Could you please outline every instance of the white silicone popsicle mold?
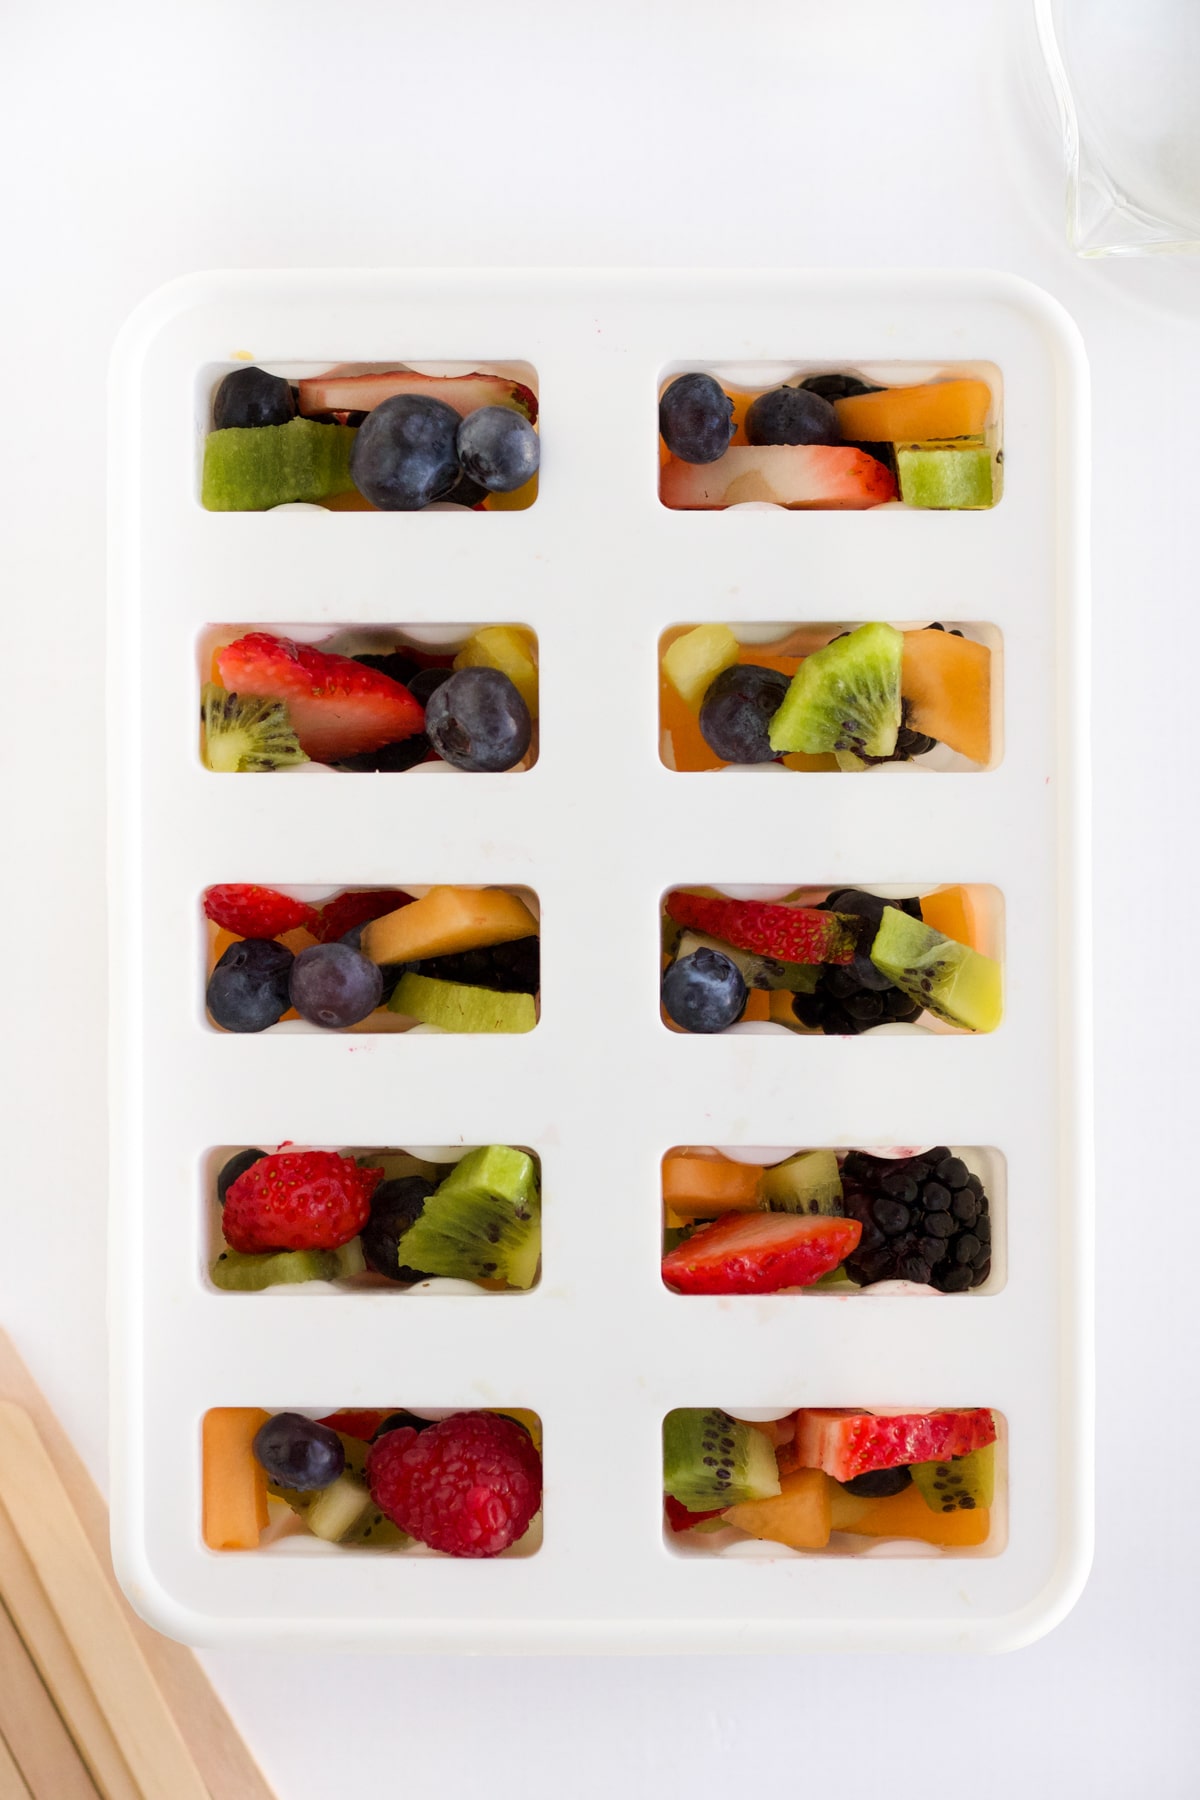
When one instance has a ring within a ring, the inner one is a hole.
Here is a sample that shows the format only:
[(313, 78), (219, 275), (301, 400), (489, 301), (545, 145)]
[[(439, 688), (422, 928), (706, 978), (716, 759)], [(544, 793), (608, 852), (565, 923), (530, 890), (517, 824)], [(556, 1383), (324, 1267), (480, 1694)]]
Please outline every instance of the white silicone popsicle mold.
[[(156, 1626), (188, 1641), (536, 1651), (1010, 1647), (1038, 1635), (1067, 1610), (1086, 1575), (1091, 1533), (1089, 938), (1086, 875), (1086, 369), (1076, 330), (1051, 299), (995, 273), (310, 272), (201, 275), (158, 292), (131, 318), (116, 349), (112, 387), (113, 1547), (126, 1592)], [(1004, 760), (987, 774), (906, 782), (827, 775), (734, 782), (686, 780), (659, 763), (658, 638), (674, 622), (943, 617), (990, 621), (1004, 638)], [(1007, 1280), (1000, 1292), (917, 1303), (910, 1298), (707, 1300), (672, 1297), (659, 1280), (661, 1153), (671, 1145), (946, 1143), (995, 1145), (1007, 1163)], [(197, 758), (196, 645), (210, 623), (454, 621), (528, 622), (541, 645), (541, 757), (529, 773), (428, 782), (394, 777), (221, 779)], [(957, 879), (995, 884), (1005, 901), (1006, 1017), (990, 1037), (672, 1036), (657, 1016), (659, 898), (672, 884), (855, 881), (919, 888)], [(196, 498), (200, 376), (241, 351), (274, 362), (527, 361), (537, 370), (543, 452), (540, 495), (529, 511), (492, 515), (205, 514)], [(505, 1306), (383, 1294), (222, 1296), (202, 1280), (203, 1171), (212, 1146), (291, 1139), (312, 1143), (528, 1143), (543, 1158), (543, 1274), (536, 1290)], [(712, 1557), (673, 1554), (661, 1528), (661, 1424), (673, 1406), (992, 1405), (1005, 1419), (1008, 1536), (996, 1556)], [(201, 1013), (199, 896), (210, 882), (321, 886), (453, 881), (528, 885), (542, 906), (542, 1019), (525, 1038), (215, 1033)], [(200, 1417), (210, 1405), (528, 1406), (545, 1422), (545, 1538), (536, 1556), (485, 1562), (336, 1551), (212, 1554), (200, 1540)], [(988, 513), (671, 513), (657, 499), (656, 397), (664, 370), (735, 363), (816, 366), (995, 364), (1003, 378), (1004, 495)]]

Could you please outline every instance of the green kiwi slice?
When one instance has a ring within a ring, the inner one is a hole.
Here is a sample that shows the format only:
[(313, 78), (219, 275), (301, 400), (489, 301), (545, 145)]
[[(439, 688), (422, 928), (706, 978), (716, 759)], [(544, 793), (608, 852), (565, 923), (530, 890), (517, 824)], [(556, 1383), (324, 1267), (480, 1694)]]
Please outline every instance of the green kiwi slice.
[(201, 494), (202, 505), (209, 511), (266, 510), (285, 503), (315, 502), (353, 489), (349, 458), (357, 435), (356, 428), (296, 417), (281, 425), (219, 429), (210, 433), (205, 441)]
[(488, 1145), (467, 1153), (427, 1201), (420, 1216), (398, 1241), (399, 1264), (434, 1275), (472, 1280), (502, 1279), (515, 1288), (526, 1289), (534, 1284), (540, 1257), (540, 1203), (535, 1164), (527, 1153), (502, 1145)]
[(778, 753), (801, 752), (811, 754), (848, 751), (856, 756), (889, 757), (894, 750), (901, 721), (901, 675), (903, 635), (886, 623), (874, 622), (838, 638), (803, 661), (770, 725), (770, 745)]
[(802, 1153), (766, 1170), (761, 1178), (760, 1192), (768, 1210), (800, 1214), (822, 1214), (835, 1217), (840, 1215), (843, 1191), (836, 1154), (829, 1149)]
[(774, 1449), (767, 1434), (735, 1420), (719, 1408), (677, 1409), (668, 1414), (663, 1425), (664, 1490), (691, 1511), (704, 1511), (777, 1495), (781, 1489)]
[(871, 960), (905, 995), (948, 1023), (970, 1031), (985, 1032), (995, 1029), (1002, 1015), (1002, 983), (1000, 966), (995, 960), (949, 938), (895, 906), (886, 906), (870, 951)]
[(942, 1462), (927, 1462), (910, 1465), (912, 1480), (931, 1510), (942, 1513), (990, 1507), (994, 1496), (995, 1445), (991, 1444), (963, 1456)]
[(259, 1291), (275, 1285), (295, 1284), (312, 1280), (335, 1281), (362, 1273), (366, 1266), (360, 1241), (357, 1237), (338, 1250), (283, 1251), (263, 1253), (241, 1253), (227, 1247), (215, 1260), (210, 1271), (213, 1284), (224, 1291)]
[(242, 697), (213, 684), (205, 685), (202, 695), (202, 714), (204, 726), (204, 760), (209, 769), (219, 772), (265, 772), (308, 761), (291, 725), (287, 707), (282, 701), (259, 697)]

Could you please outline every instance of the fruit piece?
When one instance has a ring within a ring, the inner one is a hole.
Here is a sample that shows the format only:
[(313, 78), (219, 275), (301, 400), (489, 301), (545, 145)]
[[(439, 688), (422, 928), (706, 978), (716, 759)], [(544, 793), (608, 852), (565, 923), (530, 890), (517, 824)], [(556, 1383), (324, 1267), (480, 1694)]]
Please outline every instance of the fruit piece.
[(388, 1004), (389, 1010), (452, 1033), (523, 1033), (533, 1029), (538, 1020), (534, 998), (524, 993), (506, 993), (449, 982), (430, 979), (408, 971), (401, 978)]
[(351, 659), (384, 675), (406, 687), (421, 671), (421, 666), (409, 649), (398, 648), (385, 652), (357, 652)]
[(317, 761), (328, 761), (402, 740), (421, 730), (425, 719), (422, 707), (401, 684), (351, 658), (328, 653), (267, 633), (256, 631), (219, 650), (216, 658), (222, 681), (233, 693), (279, 699), (286, 703), (291, 724), (306, 754)]
[(671, 1152), (663, 1158), (662, 1171), (664, 1203), (676, 1217), (686, 1220), (719, 1216), (727, 1211), (750, 1211), (757, 1210), (760, 1168), (719, 1156), (706, 1156)]
[(995, 1447), (993, 1443), (960, 1457), (911, 1465), (912, 1481), (930, 1509), (936, 1513), (944, 1514), (990, 1508), (994, 1497)]
[(830, 1482), (820, 1470), (801, 1469), (781, 1477), (779, 1494), (772, 1498), (741, 1503), (727, 1509), (721, 1514), (724, 1522), (755, 1538), (784, 1544), (796, 1549), (822, 1549), (828, 1544), (831, 1530)]
[(231, 1156), (222, 1167), (217, 1176), (217, 1197), (219, 1202), (223, 1207), (229, 1186), (247, 1169), (265, 1158), (266, 1152), (256, 1148), (247, 1148)]
[(863, 1285), (896, 1278), (931, 1285), (943, 1292), (961, 1292), (984, 1283), (991, 1270), (991, 1224), (988, 1199), (981, 1179), (944, 1145), (911, 1158), (878, 1158), (861, 1151), (850, 1151), (843, 1164), (843, 1205), (846, 1215), (860, 1220), (863, 1228), (859, 1247), (847, 1263), (848, 1273)]
[(362, 1272), (366, 1265), (359, 1239), (355, 1238), (338, 1250), (311, 1250), (245, 1254), (227, 1248), (217, 1257), (210, 1271), (213, 1284), (223, 1291), (260, 1291), (275, 1285), (288, 1285), (314, 1280), (332, 1281), (349, 1278)]
[(420, 763), (437, 759), (424, 732), (418, 732), (401, 741), (384, 745), (376, 749), (338, 758), (334, 766), (344, 771), (363, 773), (394, 773), (405, 772)]
[(453, 407), (461, 417), (483, 406), (513, 406), (532, 422), (537, 422), (538, 400), (530, 388), (509, 378), (475, 372), (464, 376), (436, 377), (407, 370), (350, 375), (334, 373), (302, 379), (299, 383), (299, 403), (301, 414), (371, 410), (396, 395), (430, 395)]
[(383, 980), (379, 966), (346, 943), (320, 943), (304, 951), (293, 962), (288, 993), (292, 1004), (303, 1019), (324, 1029), (344, 1029), (362, 1021), (381, 1004)]
[(327, 1487), (341, 1475), (345, 1466), (345, 1454), (337, 1433), (301, 1414), (284, 1412), (270, 1417), (259, 1429), (253, 1441), (253, 1453), (271, 1482), (279, 1486), (308, 1491)]
[(671, 962), (663, 977), (661, 993), (663, 1007), (673, 1022), (687, 1032), (711, 1034), (725, 1030), (743, 1015), (747, 998), (746, 984), (736, 964), (724, 952), (701, 949)]
[(821, 1468), (837, 1480), (845, 1481), (871, 1470), (965, 1455), (995, 1441), (996, 1432), (992, 1414), (988, 1409), (947, 1410), (889, 1414), (827, 1409), (801, 1409), (797, 1415), (796, 1456), (800, 1467)]
[(833, 404), (843, 438), (891, 442), (955, 438), (977, 435), (984, 430), (992, 398), (986, 382), (964, 378), (904, 387), (883, 388), (870, 393), (835, 399)]
[(311, 928), (317, 919), (316, 911), (307, 904), (264, 887), (240, 884), (214, 886), (205, 891), (204, 915), (220, 927), (246, 938), (273, 938), (300, 926)]
[(856, 376), (840, 372), (833, 372), (806, 377), (801, 383), (801, 387), (822, 397), (831, 403), (851, 396), (883, 391), (878, 385), (865, 382)]
[(945, 631), (927, 629), (903, 633), (901, 687), (911, 725), (982, 765), (991, 761), (991, 653), (988, 647)]
[(403, 1548), (413, 1541), (386, 1518), (372, 1498), (365, 1475), (369, 1446), (361, 1437), (327, 1421), (321, 1421), (337, 1432), (345, 1458), (345, 1470), (328, 1488), (310, 1491), (284, 1488), (271, 1482), (268, 1490), (273, 1497), (287, 1503), (315, 1535), (327, 1541), (373, 1548)]
[[(792, 1005), (793, 1016), (808, 1029), (821, 1031), (828, 1035), (856, 1035), (880, 1024), (915, 1021), (923, 1008), (904, 994), (875, 965), (868, 954), (860, 949), (848, 967), (822, 969), (810, 996), (798, 994)], [(823, 909), (862, 917), (877, 926), (886, 907), (893, 905), (919, 918), (922, 906), (915, 898), (891, 901), (856, 889), (833, 890), (823, 904)]]
[(993, 481), (991, 452), (985, 448), (936, 449), (898, 449), (896, 456), (901, 496), (906, 505), (929, 509), (989, 508), (993, 503)]
[(668, 680), (689, 707), (697, 714), (707, 693), (718, 676), (738, 663), (741, 648), (728, 626), (720, 624), (698, 625), (674, 640), (662, 656), (662, 669)]
[(426, 1202), (435, 1190), (435, 1183), (418, 1175), (383, 1180), (371, 1197), (369, 1220), (360, 1234), (366, 1264), (374, 1271), (392, 1281), (410, 1283), (430, 1278), (433, 1272), (400, 1264), (399, 1241), (421, 1215)]
[(343, 892), (323, 905), (313, 928), (321, 942), (338, 941), (357, 927), (396, 911), (411, 903), (413, 897), (400, 890), (377, 889)]
[(762, 1203), (773, 1212), (847, 1217), (841, 1210), (842, 1186), (836, 1154), (830, 1149), (801, 1153), (763, 1171), (759, 1187)]
[(664, 1490), (692, 1512), (773, 1497), (781, 1492), (774, 1451), (769, 1438), (752, 1426), (737, 1422), (719, 1408), (683, 1409), (668, 1412), (663, 1425)]
[(540, 939), (534, 935), (504, 943), (421, 960), (413, 971), (433, 979), (507, 992), (537, 995), (540, 983)]
[(338, 1249), (359, 1233), (368, 1220), (371, 1197), (382, 1175), (378, 1169), (361, 1168), (355, 1161), (331, 1151), (282, 1152), (262, 1159), (238, 1177), (228, 1190), (222, 1224), (230, 1248), (247, 1253), (279, 1250)]
[(204, 727), (203, 757), (207, 767), (216, 772), (266, 772), (309, 761), (293, 729), (286, 704), (274, 699), (242, 697), (210, 682), (202, 690), (202, 715)]
[(978, 915), (971, 890), (968, 886), (953, 885), (921, 897), (921, 914), (925, 923), (946, 936), (975, 949), (981, 949), (982, 923)]
[(857, 1221), (818, 1216), (755, 1212), (730, 1214), (697, 1231), (662, 1259), (663, 1282), (680, 1292), (692, 1294), (739, 1294), (772, 1293), (788, 1287), (807, 1286), (841, 1263), (858, 1243), (861, 1229)]
[(792, 963), (851, 963), (858, 943), (858, 920), (810, 907), (703, 896), (678, 888), (667, 895), (666, 912), (680, 925), (693, 927), (734, 947)]
[(288, 381), (254, 366), (247, 366), (232, 371), (225, 375), (217, 387), (213, 401), (213, 429), (248, 428), (283, 425), (296, 415), (296, 397)]
[(350, 460), (350, 470), (355, 487), (375, 506), (383, 510), (418, 510), (444, 496), (455, 485), (460, 473), (456, 449), (459, 414), (444, 401), (427, 394), (399, 394), (382, 401), (369, 413), (359, 429)]
[(678, 1533), (693, 1529), (704, 1522), (721, 1517), (720, 1509), (697, 1512), (691, 1511), (669, 1494), (664, 1494), (664, 1508), (668, 1526), (674, 1532)]
[(268, 1521), (266, 1476), (251, 1450), (256, 1434), (271, 1415), (258, 1408), (211, 1408), (204, 1416), (202, 1428), (203, 1532), (205, 1544), (212, 1550), (254, 1549)]
[(833, 1530), (867, 1537), (921, 1540), (949, 1549), (974, 1547), (986, 1542), (990, 1532), (990, 1513), (985, 1507), (943, 1515), (929, 1510), (914, 1485), (889, 1498), (874, 1500), (856, 1498), (834, 1485), (830, 1494)]
[(872, 1499), (887, 1498), (899, 1493), (911, 1485), (913, 1479), (912, 1468), (908, 1465), (897, 1465), (896, 1467), (868, 1471), (844, 1483), (845, 1492), (859, 1498)]
[(991, 1031), (999, 1024), (1002, 1013), (1002, 986), (1000, 966), (996, 961), (950, 939), (894, 907), (886, 907), (870, 952), (873, 963), (906, 994), (944, 1021), (971, 1031)]
[(773, 761), (775, 756), (769, 737), (771, 722), (788, 692), (788, 680), (776, 671), (757, 665), (740, 663), (719, 674), (706, 691), (699, 715), (700, 730), (711, 749), (724, 761), (737, 764), (754, 764)]
[(410, 1429), (418, 1433), (431, 1427), (433, 1421), (405, 1409), (400, 1409), (383, 1416), (371, 1435), (371, 1442), (376, 1441), (390, 1431), (400, 1429)]
[(681, 958), (703, 947), (724, 954), (738, 967), (748, 988), (768, 993), (778, 990), (808, 993), (813, 990), (820, 972), (819, 966), (784, 962), (778, 959), (742, 950), (699, 932), (685, 931), (679, 939), (675, 954)]
[(733, 403), (713, 377), (699, 373), (689, 373), (674, 379), (663, 392), (659, 406), (660, 433), (668, 449), (687, 465), (702, 465), (714, 463), (726, 450), (732, 435)]
[(339, 424), (321, 424), (295, 417), (285, 424), (213, 431), (205, 438), (201, 496), (203, 508), (214, 511), (266, 510), (282, 504), (319, 501), (352, 488), (351, 459), (357, 432)]
[(405, 963), (515, 940), (537, 934), (537, 921), (518, 897), (501, 888), (437, 886), (410, 905), (369, 923), (363, 931), (362, 951), (378, 963)]
[(399, 1238), (398, 1255), (401, 1262), (434, 1275), (469, 1280), (498, 1279), (524, 1291), (535, 1282), (540, 1251), (540, 1201), (532, 1158), (507, 1146), (486, 1146), (469, 1153), (425, 1203), (415, 1223)]
[(432, 694), (425, 715), (426, 730), (433, 747), (443, 759), (457, 767), (474, 772), (499, 772), (514, 768), (529, 747), (532, 729), (529, 711), (515, 684), (497, 668), (469, 667), (456, 672)]
[(454, 668), (458, 670), (473, 667), (494, 668), (505, 674), (517, 689), (532, 718), (536, 718), (538, 710), (538, 672), (536, 643), (531, 634), (515, 627), (497, 626), (482, 629), (469, 638), (454, 657)]
[(367, 1470), (372, 1497), (381, 1510), (403, 1530), (435, 1549), (460, 1557), (495, 1557), (524, 1535), (541, 1504), (542, 1482), (541, 1459), (527, 1431), (513, 1421), (489, 1412), (458, 1413), (420, 1433), (397, 1430), (384, 1435), (369, 1451)]
[(749, 445), (839, 445), (843, 437), (834, 408), (829, 400), (803, 385), (782, 387), (756, 397), (749, 406), (745, 418), (745, 435)]
[(787, 507), (862, 510), (896, 498), (896, 482), (888, 469), (874, 458), (848, 446), (731, 446), (719, 460), (704, 467), (673, 460), (662, 466), (659, 495), (666, 506), (689, 509), (714, 509), (751, 501), (764, 501)]
[(379, 1428), (385, 1415), (380, 1410), (362, 1409), (341, 1410), (322, 1418), (317, 1422), (340, 1434), (369, 1442)]
[(816, 753), (849, 750), (861, 757), (889, 757), (894, 749), (901, 720), (900, 684), (903, 635), (889, 625), (877, 621), (838, 638), (803, 661), (770, 725), (770, 744), (775, 751)]
[(215, 1023), (224, 1029), (235, 1032), (259, 1032), (277, 1023), (290, 1004), (288, 994), (289, 978), (294, 959), (291, 950), (271, 939), (244, 939), (234, 943), (221, 955), (208, 981), (206, 992), (206, 1006)]
[(524, 486), (539, 471), (540, 441), (529, 421), (520, 413), (507, 406), (486, 406), (477, 409), (462, 419), (457, 432), (457, 454), (462, 473), (487, 492), (512, 492)]

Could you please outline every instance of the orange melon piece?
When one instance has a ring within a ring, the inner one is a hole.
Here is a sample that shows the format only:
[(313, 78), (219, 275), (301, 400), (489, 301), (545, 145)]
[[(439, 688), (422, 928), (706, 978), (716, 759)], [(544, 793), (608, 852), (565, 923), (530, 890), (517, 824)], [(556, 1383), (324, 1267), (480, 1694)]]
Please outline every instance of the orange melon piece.
[(958, 885), (945, 888), (933, 894), (921, 897), (920, 903), (923, 920), (933, 928), (948, 937), (971, 948), (983, 951), (978, 920), (970, 889), (965, 886)]
[(226, 1407), (210, 1409), (204, 1416), (202, 1431), (203, 1504), (203, 1538), (210, 1549), (231, 1550), (255, 1548), (268, 1521), (267, 1476), (251, 1450), (255, 1435), (271, 1415), (259, 1408)]
[(832, 1529), (852, 1534), (878, 1538), (916, 1539), (946, 1548), (964, 1548), (978, 1546), (986, 1541), (990, 1530), (990, 1511), (985, 1507), (945, 1514), (932, 1511), (914, 1484), (893, 1496), (881, 1499), (861, 1499), (847, 1493), (839, 1484), (831, 1482)]
[(664, 740), (669, 738), (674, 767), (678, 770), (689, 772), (719, 769), (724, 766), (722, 760), (711, 750), (700, 731), (696, 712), (692, 710), (664, 673), (660, 678), (660, 725)]
[(774, 1022), (781, 1023), (791, 1028), (795, 1028), (797, 1021), (792, 1004), (792, 994), (784, 990), (773, 990), (768, 992), (769, 1008), (769, 1018)]
[(908, 724), (915, 730), (934, 737), (973, 761), (986, 765), (991, 759), (991, 652), (987, 646), (953, 636), (949, 632), (926, 629), (903, 633), (901, 693), (909, 708)]
[(742, 1017), (742, 1021), (768, 1022), (770, 1018), (769, 993), (765, 990), (751, 989), (748, 994), (745, 1008)]
[(365, 926), (361, 939), (363, 953), (379, 964), (404, 962), (498, 944), (538, 934), (538, 923), (521, 900), (504, 889), (438, 886), (419, 899)]
[(681, 1221), (718, 1217), (725, 1212), (757, 1210), (759, 1204), (758, 1187), (763, 1168), (715, 1155), (696, 1155), (685, 1151), (670, 1153), (663, 1160), (663, 1201)]
[(892, 443), (977, 436), (983, 432), (991, 402), (990, 390), (985, 382), (968, 378), (886, 389), (833, 402), (843, 436), (848, 441)]
[(832, 753), (815, 753), (794, 752), (785, 754), (780, 759), (786, 768), (808, 772), (836, 772), (839, 767), (836, 755)]
[(772, 1498), (741, 1503), (725, 1510), (722, 1515), (723, 1521), (755, 1538), (781, 1543), (797, 1549), (820, 1549), (827, 1546), (832, 1528), (830, 1489), (833, 1485), (821, 1470), (804, 1469), (781, 1477), (781, 1492)]

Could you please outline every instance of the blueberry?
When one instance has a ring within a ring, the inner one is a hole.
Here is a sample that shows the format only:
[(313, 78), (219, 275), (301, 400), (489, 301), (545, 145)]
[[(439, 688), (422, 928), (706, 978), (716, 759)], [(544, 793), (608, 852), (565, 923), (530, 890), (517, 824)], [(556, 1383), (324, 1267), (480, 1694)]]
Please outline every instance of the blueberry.
[(289, 1007), (289, 979), (294, 959), (288, 948), (272, 939), (245, 939), (230, 945), (218, 962), (209, 980), (206, 996), (208, 1009), (215, 1022), (226, 1030), (243, 1033), (261, 1031), (275, 1024)]
[(457, 435), (457, 448), (460, 467), (467, 478), (489, 492), (510, 492), (525, 485), (539, 469), (540, 443), (536, 432), (523, 414), (504, 406), (489, 406), (478, 409), (461, 420)]
[(386, 745), (374, 750), (357, 753), (337, 759), (336, 767), (346, 771), (359, 772), (404, 772), (427, 758), (430, 747), (429, 738), (419, 731), (400, 741)]
[(372, 1195), (369, 1220), (359, 1235), (365, 1259), (371, 1269), (393, 1281), (413, 1282), (429, 1278), (424, 1272), (399, 1265), (398, 1243), (400, 1239), (422, 1214), (426, 1201), (434, 1192), (434, 1185), (422, 1177), (416, 1175), (386, 1180), (380, 1183)]
[(376, 507), (385, 510), (418, 510), (447, 494), (460, 474), (455, 445), (460, 415), (447, 404), (428, 395), (394, 395), (376, 406), (359, 429), (351, 455), (350, 473), (359, 491)]
[(430, 696), (448, 679), (453, 672), (451, 668), (433, 667), (420, 669), (408, 684), (410, 692), (423, 706), (427, 706)]
[(271, 426), (287, 423), (296, 413), (296, 397), (286, 379), (271, 375), (256, 367), (244, 367), (226, 374), (217, 388), (213, 403), (213, 429)]
[(407, 687), (418, 672), (420, 666), (412, 656), (400, 649), (385, 652), (356, 654), (352, 660), (385, 675)]
[(885, 1498), (900, 1493), (912, 1483), (911, 1470), (906, 1466), (868, 1471), (842, 1484), (846, 1491), (858, 1497), (869, 1498)]
[(265, 1158), (266, 1153), (256, 1148), (248, 1148), (237, 1153), (226, 1161), (219, 1172), (217, 1179), (217, 1196), (220, 1204), (224, 1205), (228, 1189), (238, 1177), (260, 1160)]
[(841, 373), (831, 373), (808, 377), (800, 384), (804, 389), (817, 395), (829, 402), (874, 392), (882, 391), (878, 386), (867, 383), (852, 375)]
[(328, 1487), (342, 1474), (345, 1466), (344, 1448), (335, 1431), (295, 1412), (283, 1412), (272, 1417), (260, 1428), (253, 1441), (253, 1453), (271, 1481), (281, 1487), (298, 1491), (310, 1491)]
[(745, 428), (748, 441), (755, 445), (837, 445), (842, 441), (835, 411), (829, 400), (803, 387), (783, 387), (756, 397), (747, 410)]
[(695, 464), (710, 464), (723, 455), (733, 434), (733, 402), (711, 376), (692, 372), (679, 377), (663, 392), (659, 409), (660, 432), (670, 452), (684, 461)]
[(774, 761), (776, 754), (770, 744), (768, 734), (770, 722), (786, 695), (789, 684), (786, 676), (774, 670), (754, 665), (735, 665), (718, 675), (706, 691), (699, 715), (699, 726), (705, 741), (717, 756), (730, 763), (751, 764)]
[(408, 1428), (418, 1432), (428, 1429), (433, 1422), (407, 1410), (401, 1409), (386, 1416), (380, 1423), (372, 1437), (372, 1442), (376, 1442), (389, 1431)]
[(434, 750), (455, 767), (477, 772), (498, 772), (512, 768), (522, 758), (530, 743), (532, 727), (528, 708), (512, 681), (498, 669), (471, 667), (454, 672), (431, 696), (426, 707), (426, 730)]
[(675, 960), (666, 971), (662, 984), (662, 1004), (673, 1022), (692, 1033), (714, 1033), (726, 1029), (741, 1017), (747, 1001), (746, 984), (738, 967), (725, 954), (702, 948), (686, 956)]
[(313, 1024), (329, 1029), (345, 1028), (366, 1018), (380, 1003), (383, 983), (379, 966), (348, 945), (336, 942), (311, 946), (295, 959), (290, 982), (290, 1001), (302, 1018)]

